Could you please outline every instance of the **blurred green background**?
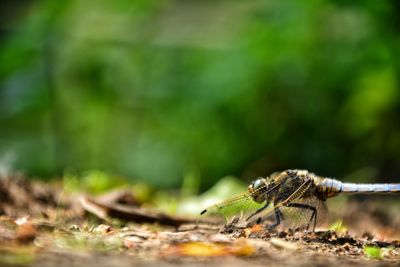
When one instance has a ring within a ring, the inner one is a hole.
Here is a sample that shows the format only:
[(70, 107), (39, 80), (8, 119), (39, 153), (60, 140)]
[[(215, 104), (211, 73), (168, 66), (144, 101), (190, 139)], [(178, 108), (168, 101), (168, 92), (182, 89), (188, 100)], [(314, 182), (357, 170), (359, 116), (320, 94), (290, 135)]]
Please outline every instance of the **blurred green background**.
[(395, 181), (400, 179), (400, 5), (398, 1), (334, 1), (322, 0), (300, 1), (256, 0), (250, 1), (230, 0), (204, 1), (104, 0), (36, 0), (1, 2), (0, 39), (0, 172), (22, 170), (30, 176), (54, 177), (96, 169), (116, 174), (164, 188), (179, 188), (185, 176), (190, 181), (200, 180), (203, 190), (225, 175), (233, 175), (248, 181), (255, 177), (290, 168), (304, 168), (321, 175), (342, 177), (360, 181)]

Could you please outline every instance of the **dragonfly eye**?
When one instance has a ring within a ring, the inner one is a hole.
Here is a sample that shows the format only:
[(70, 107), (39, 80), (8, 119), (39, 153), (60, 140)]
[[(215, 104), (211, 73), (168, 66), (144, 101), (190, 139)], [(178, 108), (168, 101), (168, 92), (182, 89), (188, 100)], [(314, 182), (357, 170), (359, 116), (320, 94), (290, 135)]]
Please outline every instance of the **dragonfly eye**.
[(253, 181), (251, 185), (254, 191), (260, 190), (261, 188), (265, 186), (265, 179), (263, 178), (259, 178), (257, 179), (254, 181)]
[(258, 179), (257, 179), (250, 184), (248, 188), (248, 192), (251, 194), (253, 199), (257, 202), (261, 202), (263, 201), (262, 196), (264, 186), (265, 188), (266, 183), (264, 178), (260, 178)]

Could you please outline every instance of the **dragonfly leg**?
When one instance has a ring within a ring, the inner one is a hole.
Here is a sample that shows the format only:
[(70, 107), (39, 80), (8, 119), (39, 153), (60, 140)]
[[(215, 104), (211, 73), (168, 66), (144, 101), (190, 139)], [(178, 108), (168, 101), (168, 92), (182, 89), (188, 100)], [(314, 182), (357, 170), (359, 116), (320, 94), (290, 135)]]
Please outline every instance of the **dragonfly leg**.
[(296, 203), (290, 203), (286, 206), (288, 207), (292, 207), (302, 209), (307, 209), (312, 211), (312, 213), (309, 221), (307, 225), (307, 231), (309, 227), (311, 222), (313, 221), (313, 226), (312, 230), (313, 232), (315, 231), (317, 216), (317, 209), (314, 207), (306, 204)]
[(274, 208), (275, 215), (276, 219), (276, 222), (268, 227), (269, 230), (276, 228), (281, 222), (281, 218), (283, 221), (283, 215), (279, 208)]
[(269, 202), (268, 201), (265, 205), (256, 211), (247, 218), (246, 221), (250, 219), (251, 218), (264, 210), (269, 206)]

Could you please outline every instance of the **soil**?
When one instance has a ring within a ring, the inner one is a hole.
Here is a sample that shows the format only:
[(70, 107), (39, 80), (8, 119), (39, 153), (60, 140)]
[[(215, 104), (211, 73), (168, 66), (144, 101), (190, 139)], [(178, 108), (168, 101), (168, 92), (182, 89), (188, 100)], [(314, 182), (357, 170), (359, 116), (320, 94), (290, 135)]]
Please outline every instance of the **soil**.
[[(233, 221), (227, 224), (217, 225), (202, 223), (195, 223), (197, 218), (180, 218), (144, 209), (138, 206), (133, 197), (127, 197), (127, 193), (114, 193), (99, 199), (81, 198), (65, 194), (56, 186), (25, 180), (20, 175), (0, 178), (0, 266), (93, 266), (98, 267), (116, 265), (120, 267), (129, 266), (213, 266), (274, 266), (396, 266), (400, 266), (400, 238), (399, 215), (388, 208), (384, 208), (374, 200), (370, 201), (356, 199), (348, 204), (346, 213), (342, 215), (347, 229), (339, 224), (334, 231), (319, 227), (315, 232), (287, 229), (268, 230), (265, 226), (258, 224), (247, 227)], [(131, 220), (123, 220), (125, 216)]]

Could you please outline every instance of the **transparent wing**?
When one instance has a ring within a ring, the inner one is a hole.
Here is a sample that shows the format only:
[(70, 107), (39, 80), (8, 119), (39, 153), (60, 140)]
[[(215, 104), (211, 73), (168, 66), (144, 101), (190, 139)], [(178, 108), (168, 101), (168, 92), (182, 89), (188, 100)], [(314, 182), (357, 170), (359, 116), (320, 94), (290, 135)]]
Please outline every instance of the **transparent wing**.
[[(252, 196), (256, 195), (260, 193), (267, 195), (273, 190), (280, 186), (280, 183), (277, 183), (276, 185), (264, 192), (264, 186), (251, 193), (247, 192), (240, 195), (224, 201), (213, 205), (202, 211), (201, 214), (214, 215), (218, 215), (223, 217), (226, 221), (236, 215), (240, 215), (239, 219), (246, 219), (265, 206), (265, 201), (260, 203), (254, 201)], [(268, 214), (272, 209), (264, 209), (266, 210), (258, 215), (264, 214)], [(279, 174), (273, 174), (274, 177), (279, 181)], [(258, 218), (261, 216), (257, 216)]]
[[(305, 226), (309, 226), (313, 227), (314, 221), (314, 217), (315, 215), (318, 223), (318, 219), (322, 218), (322, 213), (325, 213), (326, 209), (324, 202), (320, 200), (316, 197), (309, 194), (306, 197), (305, 194), (309, 189), (312, 183), (312, 180), (306, 180), (298, 186), (294, 188), (289, 185), (280, 192), (281, 195), (278, 195), (276, 199), (281, 199), (275, 201), (272, 209), (262, 215), (262, 222), (269, 218), (267, 216), (275, 209), (279, 209), (283, 225), (290, 228), (295, 228)], [(289, 195), (286, 198), (285, 195)]]
[(226, 220), (228, 220), (234, 216), (240, 216), (240, 218), (246, 218), (265, 205), (264, 203), (258, 203), (254, 201), (249, 193), (245, 193), (240, 195), (224, 201), (213, 205), (207, 208), (201, 212), (202, 215), (217, 216), (222, 216)]
[(316, 214), (316, 226), (324, 222), (326, 218), (327, 212), (327, 208), (324, 202), (316, 197), (312, 196), (311, 197), (299, 198), (291, 202), (291, 205), (295, 205), (297, 207), (289, 206), (284, 206), (280, 208), (283, 215), (283, 223), (286, 227), (294, 229), (297, 228), (302, 228), (308, 226), (312, 227), (314, 222), (312, 219), (313, 213), (313, 209), (306, 207), (311, 207), (315, 208)]

